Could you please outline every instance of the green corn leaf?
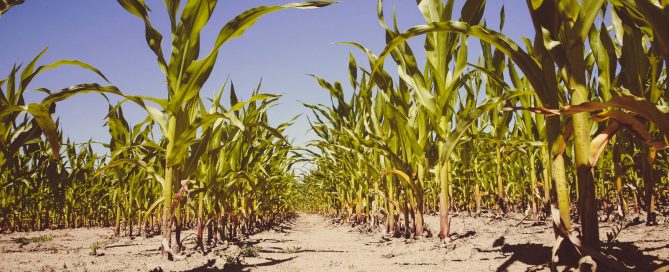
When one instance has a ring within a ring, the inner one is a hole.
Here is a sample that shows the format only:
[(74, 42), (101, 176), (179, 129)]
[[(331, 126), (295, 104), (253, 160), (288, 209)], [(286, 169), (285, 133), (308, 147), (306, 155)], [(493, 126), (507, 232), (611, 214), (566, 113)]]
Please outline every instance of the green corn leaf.
[(412, 37), (432, 32), (456, 32), (476, 37), (487, 43), (493, 45), (515, 62), (535, 88), (538, 96), (544, 101), (548, 100), (550, 96), (546, 93), (545, 82), (540, 67), (535, 60), (510, 39), (499, 33), (477, 25), (473, 26), (460, 22), (448, 21), (450, 22), (441, 22), (418, 26), (413, 27), (395, 38), (388, 43), (379, 57), (372, 70), (372, 75), (374, 75), (387, 55), (396, 47)]
[(605, 0), (594, 0), (590, 1), (582, 1), (578, 16), (573, 28), (577, 31), (578, 36), (583, 43), (588, 37), (591, 28), (593, 28), (594, 22), (600, 10), (605, 2)]
[(252, 103), (258, 101), (262, 101), (270, 99), (272, 99), (280, 97), (280, 95), (272, 94), (257, 94), (245, 101), (235, 103), (230, 109), (230, 111), (237, 111), (241, 109), (247, 104)]
[(42, 131), (49, 143), (53, 151), (53, 156), (58, 159), (60, 156), (60, 148), (61, 144), (60, 140), (60, 136), (57, 130), (57, 127), (51, 116), (49, 107), (42, 103), (31, 103), (27, 106), (21, 108), (25, 111), (31, 114)]
[(666, 30), (666, 26), (669, 25), (669, 14), (666, 8), (664, 10), (647, 0), (635, 0), (635, 2), (638, 6), (642, 14), (645, 16), (653, 30), (654, 42), (656, 45), (656, 52), (667, 61), (669, 61), (669, 34)]
[(23, 91), (29, 83), (28, 77), (30, 77), (30, 75), (34, 73), (34, 68), (38, 60), (46, 53), (47, 49), (46, 48), (40, 52), (24, 69), (21, 74), (21, 84), (20, 91)]
[(190, 177), (195, 170), (202, 155), (205, 153), (211, 139), (212, 134), (211, 130), (207, 130), (203, 135), (203, 136), (198, 139), (196, 143), (191, 146), (191, 150), (190, 155), (186, 160), (185, 166), (182, 172), (183, 177)]
[(515, 91), (517, 92), (505, 92), (501, 97), (489, 98), (487, 102), (468, 113), (467, 115), (459, 119), (456, 126), (449, 135), (440, 151), (440, 158), (449, 158), (453, 151), (460, 141), (461, 137), (478, 118), (484, 114), (496, 108), (501, 103), (509, 99), (523, 95), (533, 94), (530, 92)]
[(120, 5), (129, 12), (134, 15), (143, 20), (145, 27), (145, 35), (146, 41), (149, 47), (154, 53), (156, 55), (159, 66), (162, 72), (167, 75), (167, 65), (165, 58), (163, 54), (161, 45), (162, 41), (162, 36), (159, 31), (154, 28), (151, 23), (148, 16), (148, 12), (150, 10), (143, 0), (117, 0)]
[(145, 108), (149, 116), (154, 122), (158, 123), (159, 126), (163, 135), (167, 135), (167, 120), (165, 117), (164, 113), (157, 109), (153, 107), (149, 106), (145, 106)]
[(352, 53), (349, 53), (349, 77), (350, 83), (352, 88), (355, 89), (357, 88), (357, 64), (355, 59)]
[(48, 107), (49, 106), (56, 102), (62, 101), (73, 96), (78, 94), (94, 92), (102, 94), (108, 93), (123, 96), (123, 93), (119, 89), (114, 86), (102, 86), (98, 84), (94, 83), (89, 83), (85, 84), (81, 84), (69, 87), (61, 90), (57, 92), (52, 93), (43, 99), (41, 103)]
[(220, 31), (212, 49), (205, 57), (187, 65), (185, 72), (189, 76), (182, 86), (181, 82), (176, 83), (180, 86), (170, 101), (169, 112), (178, 112), (180, 107), (189, 100), (198, 95), (202, 86), (209, 77), (212, 70), (221, 47), (230, 40), (240, 36), (249, 28), (253, 26), (262, 16), (272, 12), (289, 8), (294, 8), (301, 9), (323, 7), (333, 4), (333, 2), (325, 1), (316, 1), (312, 2), (305, 2), (288, 4), (281, 6), (263, 6), (250, 9), (237, 16), (227, 23)]

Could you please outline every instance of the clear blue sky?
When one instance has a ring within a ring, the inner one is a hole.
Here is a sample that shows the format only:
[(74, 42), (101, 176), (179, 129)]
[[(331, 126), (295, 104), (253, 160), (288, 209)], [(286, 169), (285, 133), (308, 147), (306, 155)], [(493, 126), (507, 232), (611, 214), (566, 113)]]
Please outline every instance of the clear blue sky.
[[(307, 112), (300, 102), (330, 104), (329, 95), (308, 74), (314, 74), (331, 81), (338, 80), (348, 82), (348, 53), (353, 51), (360, 64), (367, 64), (366, 58), (352, 47), (334, 44), (343, 41), (353, 41), (361, 43), (378, 54), (385, 44), (385, 34), (376, 19), (376, 0), (340, 0), (337, 4), (321, 9), (280, 11), (264, 17), (241, 37), (230, 42), (223, 47), (211, 77), (200, 94), (210, 98), (228, 76), (234, 81), (238, 96), (245, 100), (262, 77), (263, 92), (284, 94), (279, 105), (271, 110), (270, 119), (274, 124), (289, 120), (295, 115)], [(114, 0), (28, 0), (23, 4), (15, 7), (0, 18), (0, 77), (5, 78), (14, 63), (27, 63), (44, 48), (50, 48), (40, 63), (44, 64), (60, 59), (76, 59), (84, 61), (100, 69), (112, 83), (128, 94), (161, 97), (166, 97), (164, 80), (153, 55), (145, 43), (143, 24), (124, 10)], [(65, 136), (79, 142), (91, 139), (107, 142), (109, 138), (107, 130), (103, 125), (107, 107), (106, 100), (97, 94), (84, 94), (58, 104), (57, 113)], [(516, 0), (488, 1), (484, 18), (491, 28), (498, 29), (500, 8), (505, 3), (506, 19), (505, 34), (518, 41), (522, 35), (531, 37), (533, 32), (525, 1)], [(203, 33), (203, 52), (208, 52), (219, 28), (236, 15), (255, 6), (281, 4), (291, 2), (282, 0), (225, 0), (219, 2), (211, 21)], [(85, 82), (102, 82), (98, 77), (76, 68), (64, 68), (45, 73), (31, 85), (31, 89), (45, 87), (54, 90)], [(414, 0), (395, 0), (401, 31), (424, 22)], [(302, 145), (315, 136), (308, 129), (308, 123), (304, 115), (286, 132), (296, 145)], [(147, 4), (152, 8), (151, 18), (167, 39), (169, 27), (163, 1), (147, 0)], [(124, 109), (131, 125), (144, 119), (145, 113), (137, 107), (127, 103)], [(478, 41), (470, 40), (470, 60), (478, 58)], [(41, 93), (29, 91), (26, 99), (37, 102), (42, 97)], [(415, 54), (422, 52), (422, 37), (413, 41)], [(391, 18), (392, 1), (386, 1), (386, 19)], [(455, 18), (459, 17), (459, 10), (464, 1), (456, 1)]]

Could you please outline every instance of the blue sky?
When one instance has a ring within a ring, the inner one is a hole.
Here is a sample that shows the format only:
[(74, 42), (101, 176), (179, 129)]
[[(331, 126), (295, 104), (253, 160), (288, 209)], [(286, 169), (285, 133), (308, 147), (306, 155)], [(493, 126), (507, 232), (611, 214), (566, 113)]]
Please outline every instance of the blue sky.
[[(283, 94), (279, 104), (270, 111), (270, 120), (274, 124), (290, 120), (293, 116), (307, 112), (300, 102), (330, 104), (329, 95), (308, 74), (314, 74), (330, 81), (348, 82), (348, 53), (353, 52), (360, 64), (366, 64), (366, 58), (351, 47), (334, 43), (344, 41), (355, 41), (378, 53), (385, 44), (385, 34), (376, 19), (376, 0), (341, 0), (336, 4), (325, 8), (305, 10), (286, 10), (267, 15), (241, 37), (224, 45), (210, 79), (201, 92), (203, 97), (212, 97), (228, 76), (234, 83), (238, 96), (245, 100), (262, 78), (262, 92)], [(120, 7), (116, 1), (108, 0), (29, 0), (0, 17), (0, 77), (5, 77), (15, 63), (27, 63), (44, 48), (50, 48), (40, 63), (44, 64), (60, 59), (78, 59), (97, 67), (117, 86), (125, 93), (144, 96), (167, 97), (164, 80), (153, 55), (145, 43), (143, 24)], [(84, 94), (58, 104), (57, 111), (65, 137), (69, 137), (78, 142), (93, 140), (107, 142), (109, 138), (107, 130), (103, 125), (107, 107), (107, 100), (96, 94)], [(501, 6), (505, 4), (506, 24), (503, 32), (518, 42), (521, 35), (532, 37), (533, 31), (525, 2), (516, 0), (488, 1), (484, 17), (490, 28), (497, 29)], [(202, 34), (202, 56), (210, 48), (218, 31), (226, 22), (245, 10), (260, 5), (275, 5), (291, 2), (275, 0), (224, 0), (219, 2), (212, 19)], [(31, 89), (43, 87), (54, 90), (85, 82), (104, 82), (92, 73), (74, 68), (65, 68), (47, 72), (32, 83)], [(387, 19), (391, 18), (391, 5), (396, 4), (398, 23), (401, 31), (424, 22), (414, 0), (385, 1)], [(302, 145), (315, 136), (308, 131), (309, 125), (304, 114), (287, 132), (296, 145)], [(151, 18), (167, 39), (169, 28), (163, 1), (147, 0), (147, 4), (152, 8)], [(145, 119), (145, 113), (137, 107), (128, 104), (123, 107), (131, 125)], [(470, 60), (478, 58), (478, 41), (470, 39)], [(421, 51), (423, 38), (416, 38), (412, 43), (414, 52), (418, 55)], [(43, 94), (30, 90), (27, 95), (28, 101), (38, 101)], [(456, 19), (463, 1), (456, 1), (454, 12)]]

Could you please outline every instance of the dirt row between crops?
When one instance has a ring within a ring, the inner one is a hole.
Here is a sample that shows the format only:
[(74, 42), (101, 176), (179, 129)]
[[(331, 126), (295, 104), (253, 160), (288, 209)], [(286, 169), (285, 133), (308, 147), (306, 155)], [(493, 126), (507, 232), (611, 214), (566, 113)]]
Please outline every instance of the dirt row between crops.
[[(386, 239), (378, 232), (362, 234), (358, 229), (345, 225), (334, 224), (329, 220), (318, 215), (300, 214), (296, 219), (250, 237), (239, 244), (222, 245), (205, 254), (186, 249), (185, 255), (170, 263), (161, 255), (159, 249), (159, 237), (108, 239), (113, 230), (100, 228), (5, 234), (0, 235), (0, 271), (247, 271), (498, 271), (547, 271), (553, 240), (553, 230), (547, 225), (523, 221), (521, 214), (503, 219), (488, 218), (454, 217), (452, 221), (454, 240), (447, 244), (440, 243), (437, 237), (414, 239)], [(628, 226), (620, 231), (609, 251), (629, 265), (633, 265), (637, 271), (649, 271), (663, 264), (669, 264), (669, 233), (666, 221), (657, 226), (649, 227), (640, 224)], [(21, 237), (30, 239), (36, 237), (52, 237), (50, 241), (34, 241), (22, 245), (17, 242)], [(606, 235), (616, 224), (601, 223), (602, 240), (606, 240)], [(436, 230), (438, 217), (428, 216), (426, 222), (429, 229)], [(193, 231), (187, 231), (185, 244), (189, 249), (194, 246)]]

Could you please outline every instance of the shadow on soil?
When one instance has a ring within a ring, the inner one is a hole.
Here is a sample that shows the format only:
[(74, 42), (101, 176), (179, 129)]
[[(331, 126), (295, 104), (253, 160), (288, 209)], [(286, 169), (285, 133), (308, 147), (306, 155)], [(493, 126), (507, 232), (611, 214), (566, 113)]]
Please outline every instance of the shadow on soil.
[[(266, 257), (259, 257), (266, 260), (265, 262), (253, 264), (237, 263), (230, 263), (225, 265), (223, 270), (212, 268), (213, 264), (191, 270), (189, 271), (223, 271), (234, 272), (249, 271), (255, 267), (263, 267), (277, 265), (297, 258), (299, 256), (294, 256), (292, 257), (278, 259)], [(262, 239), (242, 241), (237, 244), (242, 247), (249, 246), (254, 246), (262, 242), (277, 243), (282, 243), (295, 240)], [(294, 219), (292, 219), (279, 225), (275, 225), (271, 227), (272, 230), (281, 233), (288, 233), (295, 227)], [(269, 247), (278, 251), (273, 251), (262, 249), (258, 252), (263, 253), (283, 253), (281, 248), (275, 247)]]
[[(237, 263), (235, 264), (225, 264), (224, 269), (220, 269), (212, 266), (214, 266), (216, 260), (211, 260), (207, 263), (202, 266), (191, 269), (185, 271), (190, 272), (194, 272), (205, 271), (212, 272), (216, 271), (235, 272), (248, 272), (251, 268), (276, 265), (285, 262), (292, 260), (297, 257), (292, 257), (284, 259), (263, 258), (268, 261), (262, 263), (250, 265)], [(155, 271), (163, 271), (161, 270), (152, 270)]]
[[(267, 261), (262, 263), (250, 265), (248, 264), (230, 264), (226, 265), (224, 269), (222, 271), (231, 272), (235, 272), (250, 271), (251, 268), (255, 267), (259, 267), (270, 266), (280, 264), (294, 259), (298, 257), (296, 256), (287, 258), (283, 259), (263, 258), (267, 260)], [(193, 271), (220, 271), (222, 270), (190, 270)]]
[[(645, 255), (640, 248), (636, 246), (631, 242), (616, 242), (611, 245), (611, 249), (605, 252), (615, 257), (627, 266), (632, 266), (635, 271), (653, 271), (663, 266), (669, 265), (669, 260), (662, 260), (655, 256)], [(669, 245), (663, 245), (665, 246), (644, 249), (645, 252), (649, 252), (666, 248), (669, 248)]]
[(268, 247), (258, 251), (261, 253), (266, 253), (285, 254), (306, 253), (316, 253), (320, 252), (335, 253), (344, 253), (349, 251), (335, 250), (324, 250), (302, 249), (295, 249), (294, 251), (288, 252), (285, 251), (285, 248), (275, 247)]
[[(521, 262), (537, 269), (541, 269), (549, 266), (552, 248), (548, 246), (538, 244), (529, 243), (525, 244), (518, 244), (514, 245), (504, 244), (500, 250), (506, 254), (511, 254), (511, 257), (499, 266), (496, 271), (500, 272), (505, 271), (510, 271), (509, 268), (514, 262)], [(612, 244), (612, 249), (604, 252), (613, 256), (626, 265), (630, 267), (635, 271), (653, 271), (658, 268), (669, 264), (669, 260), (660, 260), (657, 256), (646, 255), (636, 246), (631, 242), (620, 242)], [(558, 254), (564, 260), (569, 260), (564, 262), (559, 262), (558, 265), (577, 264), (579, 257), (573, 250), (565, 249), (569, 247), (564, 247), (559, 250)], [(664, 246), (646, 249), (647, 252), (666, 248), (669, 248), (669, 244)], [(534, 271), (531, 267), (526, 271)], [(603, 265), (603, 269), (607, 269)]]
[(258, 244), (259, 242), (276, 243), (282, 243), (287, 242), (294, 241), (296, 240), (288, 239), (281, 239), (283, 240), (269, 238), (265, 238), (263, 239), (259, 239), (257, 240)]
[(551, 248), (540, 244), (526, 243), (528, 244), (518, 244), (514, 245), (504, 244), (501, 249), (502, 252), (506, 254), (511, 254), (511, 257), (499, 266), (496, 271), (500, 272), (503, 271), (509, 271), (508, 268), (515, 262), (521, 262), (531, 266), (538, 266), (543, 267), (548, 265), (548, 260), (550, 260), (551, 254)]

